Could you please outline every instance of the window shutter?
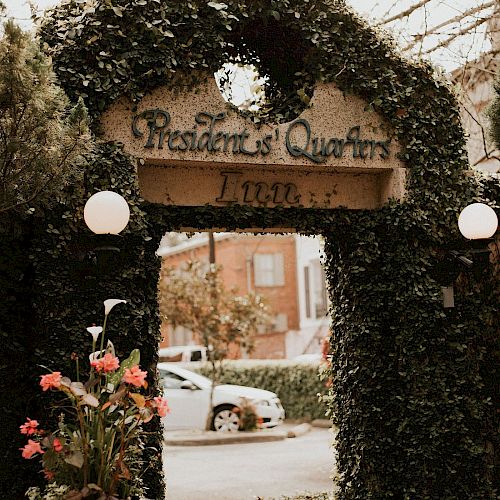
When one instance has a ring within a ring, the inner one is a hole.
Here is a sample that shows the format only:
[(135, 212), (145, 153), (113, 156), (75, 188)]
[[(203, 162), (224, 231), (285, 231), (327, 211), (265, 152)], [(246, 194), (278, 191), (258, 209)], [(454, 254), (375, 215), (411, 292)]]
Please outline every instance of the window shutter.
[(277, 332), (284, 332), (288, 331), (288, 317), (286, 313), (279, 313), (274, 317), (273, 326), (273, 330)]
[(272, 283), (276, 286), (284, 286), (285, 282), (284, 267), (284, 257), (282, 253), (275, 253), (273, 257), (274, 257), (274, 283)]
[(256, 287), (266, 287), (283, 286), (285, 282), (284, 271), (284, 261), (282, 253), (269, 254), (265, 254), (255, 254), (253, 259), (254, 263), (254, 282)]
[(268, 254), (254, 254), (254, 281), (256, 287), (269, 286), (271, 285), (269, 277), (268, 267), (269, 269), (270, 265), (269, 261), (270, 255)]
[(304, 284), (305, 300), (306, 318), (311, 318), (311, 296), (310, 283), (309, 266), (305, 266), (304, 269)]

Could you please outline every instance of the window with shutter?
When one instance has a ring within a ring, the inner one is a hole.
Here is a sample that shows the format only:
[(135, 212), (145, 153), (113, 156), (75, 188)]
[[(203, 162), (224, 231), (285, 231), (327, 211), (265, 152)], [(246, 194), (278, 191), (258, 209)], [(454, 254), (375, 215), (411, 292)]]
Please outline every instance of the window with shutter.
[(254, 282), (256, 287), (265, 287), (284, 286), (285, 282), (284, 275), (284, 259), (282, 253), (266, 254), (263, 253), (254, 255)]
[(320, 318), (325, 317), (328, 313), (328, 303), (326, 285), (326, 278), (324, 270), (319, 260), (311, 261), (311, 265), (313, 274), (313, 289), (314, 291), (313, 296), (315, 317)]

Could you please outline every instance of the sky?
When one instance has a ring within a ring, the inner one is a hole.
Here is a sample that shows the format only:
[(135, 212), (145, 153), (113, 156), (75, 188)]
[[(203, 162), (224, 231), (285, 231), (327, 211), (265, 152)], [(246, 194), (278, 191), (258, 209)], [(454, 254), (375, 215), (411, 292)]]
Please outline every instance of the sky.
[[(412, 15), (403, 22), (396, 22), (391, 26), (396, 30), (395, 34), (400, 43), (404, 46), (409, 34), (414, 34), (422, 32), (426, 26), (430, 27), (435, 26), (447, 19), (454, 17), (464, 11), (479, 5), (479, 0), (430, 0), (427, 11)], [(463, 64), (467, 58), (471, 61), (478, 53), (489, 49), (489, 44), (485, 39), (483, 27), (474, 36), (462, 37), (461, 43), (455, 43), (449, 48), (440, 50), (434, 53), (430, 57), (432, 61), (449, 71)], [(417, 0), (347, 0), (355, 9), (371, 18), (386, 18), (404, 10)], [(3, 0), (7, 7), (9, 16), (16, 18), (27, 30), (31, 27), (29, 4), (23, 0)], [(57, 3), (57, 0), (34, 0), (40, 11)], [(429, 39), (429, 43), (435, 43), (436, 38)]]

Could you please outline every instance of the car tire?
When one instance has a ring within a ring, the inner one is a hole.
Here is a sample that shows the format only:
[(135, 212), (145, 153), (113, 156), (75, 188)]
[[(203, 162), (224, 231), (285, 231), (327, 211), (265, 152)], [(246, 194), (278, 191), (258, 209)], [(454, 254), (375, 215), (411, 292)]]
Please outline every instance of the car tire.
[(222, 405), (214, 409), (214, 415), (212, 423), (212, 429), (217, 432), (235, 432), (239, 430), (240, 420), (238, 412), (235, 412), (234, 409), (238, 408), (233, 405)]

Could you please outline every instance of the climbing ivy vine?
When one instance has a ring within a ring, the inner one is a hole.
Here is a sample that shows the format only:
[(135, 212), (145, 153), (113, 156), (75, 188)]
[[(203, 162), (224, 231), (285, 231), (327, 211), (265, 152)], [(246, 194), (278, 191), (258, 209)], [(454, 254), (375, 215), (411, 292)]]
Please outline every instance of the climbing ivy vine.
[[(137, 185), (135, 160), (121, 152), (119, 143), (103, 145), (95, 151), (83, 186), (67, 191), (58, 209), (47, 215), (39, 229), (36, 258), (41, 344), (47, 353), (55, 339), (74, 331), (77, 321), (56, 297), (70, 297), (73, 308), (97, 303), (93, 294), (78, 298), (77, 287), (65, 273), (71, 269), (73, 244), (88, 237), (78, 217), (87, 195), (104, 188), (121, 192), (132, 205), (132, 225), (123, 237), (123, 268), (99, 291), (121, 290), (134, 303), (117, 334), (117, 342), (125, 351), (138, 342), (145, 346), (147, 363), (154, 369), (158, 322), (155, 290), (157, 267), (153, 249), (162, 231), (183, 227), (204, 228), (294, 227), (301, 233), (324, 234), (326, 241), (326, 268), (332, 307), (332, 409), (340, 429), (337, 438), (337, 481), (340, 499), (459, 499), (496, 497), (495, 450), (498, 445), (492, 401), (495, 367), (493, 353), (499, 350), (494, 316), (499, 284), (490, 267), (477, 276), (461, 275), (454, 310), (443, 310), (438, 276), (434, 271), (448, 249), (462, 244), (456, 228), (457, 213), (469, 202), (481, 199), (498, 209), (498, 188), (494, 181), (484, 182), (468, 174), (464, 139), (455, 98), (447, 83), (425, 62), (409, 62), (398, 55), (395, 45), (338, 0), (227, 0), (223, 2), (142, 0), (66, 1), (53, 9), (41, 24), (40, 33), (63, 88), (74, 101), (82, 96), (93, 119), (94, 134), (99, 137), (99, 117), (118, 97), (127, 96), (137, 102), (153, 88), (164, 85), (181, 90), (196, 85), (200, 74), (214, 73), (227, 61), (238, 60), (256, 65), (261, 76), (268, 76), (266, 94), (270, 99), (261, 113), (250, 117), (253, 121), (288, 121), (307, 106), (316, 82), (332, 82), (345, 92), (363, 98), (369, 108), (385, 117), (392, 126), (407, 167), (407, 195), (403, 202), (392, 201), (379, 210), (365, 211), (265, 208), (241, 206), (185, 208), (150, 205), (141, 200)], [(151, 498), (163, 498), (160, 461), (148, 471)], [(151, 441), (159, 445), (158, 428)]]

